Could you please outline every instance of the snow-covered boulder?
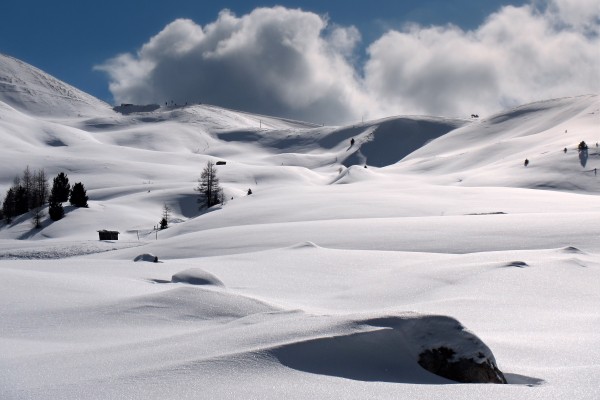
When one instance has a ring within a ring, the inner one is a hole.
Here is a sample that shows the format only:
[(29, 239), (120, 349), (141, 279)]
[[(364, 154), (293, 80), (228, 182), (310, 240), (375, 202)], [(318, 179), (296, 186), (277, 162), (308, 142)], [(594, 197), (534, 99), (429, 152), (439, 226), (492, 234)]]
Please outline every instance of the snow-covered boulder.
[(413, 347), (418, 353), (418, 362), (421, 367), (439, 376), (462, 383), (507, 383), (506, 379), (497, 366), (494, 356), (486, 344), (478, 337), (467, 329), (456, 319), (446, 316), (417, 316), (406, 320), (401, 329)]

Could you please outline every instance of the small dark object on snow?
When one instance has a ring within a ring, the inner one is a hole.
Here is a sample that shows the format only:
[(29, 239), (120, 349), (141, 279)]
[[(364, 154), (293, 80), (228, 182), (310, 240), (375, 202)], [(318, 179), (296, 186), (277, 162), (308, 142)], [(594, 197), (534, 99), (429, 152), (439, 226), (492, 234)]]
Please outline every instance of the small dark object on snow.
[(226, 161), (218, 161), (217, 160), (216, 165), (226, 165)]
[(99, 240), (118, 240), (119, 231), (98, 230), (99, 236)]
[(351, 144), (352, 147), (354, 145), (355, 141), (354, 137), (353, 139), (352, 137), (350, 142)]
[(365, 170), (367, 167), (366, 163), (364, 166)]
[(585, 142), (586, 141), (581, 141), (578, 146), (578, 150), (581, 151), (586, 151), (588, 150), (588, 146), (587, 145)]
[(153, 262), (156, 263), (158, 262), (158, 258), (159, 257), (155, 256)]
[(247, 194), (247, 195), (251, 195), (252, 193), (252, 191), (249, 187)]
[(565, 155), (567, 153), (567, 149), (565, 146), (564, 151)]
[(527, 159), (525, 159), (524, 164), (525, 167), (527, 167), (529, 163), (529, 160)]

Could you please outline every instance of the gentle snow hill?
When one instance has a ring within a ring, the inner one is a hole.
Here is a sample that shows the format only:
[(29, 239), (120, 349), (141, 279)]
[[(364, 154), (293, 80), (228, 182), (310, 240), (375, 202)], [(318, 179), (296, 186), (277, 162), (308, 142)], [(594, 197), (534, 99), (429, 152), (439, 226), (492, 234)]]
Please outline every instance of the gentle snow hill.
[(109, 105), (92, 96), (77, 89), (22, 61), (0, 53), (0, 102), (6, 103), (23, 112), (39, 116), (59, 118), (89, 115), (109, 114), (113, 113)]
[[(598, 96), (586, 96), (529, 104), (477, 122), (427, 117), (396, 117), (342, 127), (321, 126), (202, 105), (162, 107), (152, 112), (119, 114), (102, 106), (78, 117), (79, 101), (59, 97), (53, 110), (45, 93), (0, 99), (0, 198), (25, 167), (44, 168), (50, 179), (63, 170), (72, 182), (84, 182), (90, 198), (87, 210), (65, 205), (66, 217), (55, 222), (45, 217), (40, 230), (32, 228), (30, 213), (17, 217), (11, 224), (0, 223), (0, 399), (214, 398), (241, 399), (409, 399), (598, 400), (600, 368), (600, 262), (598, 181), (592, 170), (597, 160)], [(420, 351), (449, 345), (460, 355), (494, 357), (509, 385), (456, 384), (423, 370), (418, 363)], [(216, 169), (228, 203), (198, 211), (197, 178), (208, 161), (226, 161)], [(15, 70), (22, 87), (37, 88), (41, 85), (25, 67)], [(168, 229), (155, 231), (165, 203), (172, 209)], [(97, 229), (119, 230), (119, 241), (99, 241)], [(574, 149), (582, 139), (591, 145), (586, 158)], [(39, 110), (51, 110), (50, 116), (41, 116)]]
[[(600, 101), (598, 95), (588, 95), (571, 98), (555, 99), (524, 105), (465, 126), (436, 139), (409, 155), (397, 167), (397, 172), (417, 174), (425, 178), (431, 177), (437, 183), (471, 186), (503, 186), (574, 191), (589, 193), (600, 191), (594, 170), (600, 167), (600, 154), (597, 144), (600, 140)], [(579, 153), (576, 148), (582, 140), (590, 146), (587, 152)], [(524, 159), (529, 159), (529, 167), (524, 167)]]

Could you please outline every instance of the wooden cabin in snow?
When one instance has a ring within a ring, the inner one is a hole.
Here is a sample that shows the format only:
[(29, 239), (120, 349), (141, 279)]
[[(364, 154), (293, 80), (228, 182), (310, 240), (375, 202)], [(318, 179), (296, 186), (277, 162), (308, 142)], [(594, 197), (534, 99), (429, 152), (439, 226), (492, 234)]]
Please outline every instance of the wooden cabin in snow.
[(99, 240), (118, 240), (119, 231), (100, 230), (98, 231), (99, 235)]

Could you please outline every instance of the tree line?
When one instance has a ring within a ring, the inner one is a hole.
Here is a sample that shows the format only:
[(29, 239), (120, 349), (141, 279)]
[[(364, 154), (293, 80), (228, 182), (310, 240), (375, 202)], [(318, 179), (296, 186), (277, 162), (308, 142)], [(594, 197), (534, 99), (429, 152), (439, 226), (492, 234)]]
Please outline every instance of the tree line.
[(84, 185), (80, 182), (75, 183), (72, 188), (66, 174), (61, 171), (53, 180), (52, 188), (50, 190), (47, 177), (44, 168), (32, 171), (28, 165), (20, 176), (15, 177), (13, 184), (8, 190), (4, 198), (0, 212), (0, 218), (10, 224), (15, 217), (31, 212), (33, 225), (37, 228), (41, 227), (42, 220), (45, 215), (43, 208), (48, 203), (48, 213), (53, 222), (64, 218), (64, 209), (61, 203), (69, 201), (74, 207), (88, 207), (88, 198)]
[[(32, 171), (28, 165), (21, 175), (15, 177), (12, 185), (7, 191), (0, 210), (0, 219), (10, 224), (16, 217), (31, 212), (33, 227), (40, 228), (44, 216), (45, 218), (44, 207), (48, 204), (48, 214), (51, 220), (57, 221), (63, 218), (65, 214), (63, 203), (68, 201), (73, 207), (88, 207), (88, 197), (83, 183), (77, 182), (71, 187), (68, 177), (64, 172), (60, 172), (53, 180), (51, 190), (44, 168)], [(198, 201), (200, 208), (209, 208), (216, 205), (225, 203), (225, 196), (216, 173), (216, 168), (214, 162), (208, 161), (198, 180), (198, 185), (194, 188), (199, 194)], [(167, 229), (171, 209), (165, 204), (159, 225), (160, 229)]]

